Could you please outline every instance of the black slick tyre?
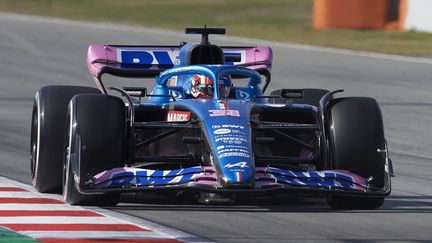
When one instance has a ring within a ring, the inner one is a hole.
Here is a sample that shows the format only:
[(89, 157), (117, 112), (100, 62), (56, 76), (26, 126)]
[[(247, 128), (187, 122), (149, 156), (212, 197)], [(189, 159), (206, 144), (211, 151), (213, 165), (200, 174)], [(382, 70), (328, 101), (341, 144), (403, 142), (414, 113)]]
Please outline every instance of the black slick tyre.
[[(386, 149), (382, 116), (380, 109), (375, 99), (364, 97), (353, 97), (351, 98), (341, 98), (335, 99), (331, 102), (329, 111), (330, 123), (328, 126), (330, 146), (330, 150), (332, 155), (332, 169), (346, 170), (371, 180), (369, 184), (375, 188), (380, 189), (384, 187), (385, 168), (386, 158), (384, 154), (377, 151)], [(349, 196), (339, 195), (332, 195), (328, 197), (329, 206), (335, 209), (375, 209), (380, 207), (384, 201), (384, 197)]]
[(94, 194), (82, 194), (78, 188), (85, 187), (86, 182), (93, 176), (100, 172), (117, 167), (122, 167), (125, 156), (124, 151), (127, 151), (125, 147), (126, 136), (126, 113), (125, 106), (122, 100), (116, 97), (105, 95), (98, 95), (88, 94), (74, 96), (69, 105), (68, 114), (67, 136), (66, 140), (64, 167), (64, 186), (63, 193), (65, 201), (70, 204), (77, 205), (114, 206), (119, 202), (120, 197), (120, 193)]
[(100, 93), (99, 90), (91, 87), (75, 86), (45, 86), (38, 90), (35, 96), (32, 115), (30, 150), (31, 155), (30, 164), (32, 183), (37, 191), (47, 193), (61, 193), (62, 186), (63, 156), (63, 148), (65, 124), (66, 113), (69, 102), (72, 97), (77, 94), (88, 93)]

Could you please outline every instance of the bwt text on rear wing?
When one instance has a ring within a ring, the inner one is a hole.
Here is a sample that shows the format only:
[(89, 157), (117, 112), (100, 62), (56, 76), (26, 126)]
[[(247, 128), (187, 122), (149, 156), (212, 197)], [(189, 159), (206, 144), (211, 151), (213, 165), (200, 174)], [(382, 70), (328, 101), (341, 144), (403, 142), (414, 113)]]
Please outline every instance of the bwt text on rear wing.
[[(157, 46), (153, 45), (143, 46), (127, 46), (113, 45), (93, 44), (88, 48), (87, 65), (91, 75), (95, 78), (100, 86), (104, 90), (101, 78), (103, 74), (107, 73), (115, 76), (126, 77), (154, 77), (158, 75), (162, 72), (179, 64), (178, 57), (180, 50), (180, 46)], [(222, 46), (224, 57), (224, 65), (230, 65), (243, 66), (257, 71), (264, 76), (270, 82), (270, 72), (272, 64), (272, 51), (270, 47), (264, 46), (250, 46), (242, 47)]]

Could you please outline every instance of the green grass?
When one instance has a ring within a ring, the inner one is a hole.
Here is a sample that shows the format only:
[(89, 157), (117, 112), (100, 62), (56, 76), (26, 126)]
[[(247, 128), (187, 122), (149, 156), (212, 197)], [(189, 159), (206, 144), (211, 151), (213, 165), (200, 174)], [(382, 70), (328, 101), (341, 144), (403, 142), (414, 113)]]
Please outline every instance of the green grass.
[(202, 26), (206, 24), (212, 27), (227, 27), (227, 35), (241, 36), (285, 42), (377, 52), (414, 56), (432, 56), (432, 34), (413, 32), (391, 32), (338, 30), (316, 31), (312, 30), (312, 0), (207, 0), (88, 0), (0, 0), (0, 11), (5, 11), (26, 14), (50, 16), (72, 19), (121, 23), (170, 29), (180, 31), (189, 26)]
[(0, 243), (34, 243), (38, 242), (30, 237), (23, 235), (17, 233), (4, 227), (0, 227)]

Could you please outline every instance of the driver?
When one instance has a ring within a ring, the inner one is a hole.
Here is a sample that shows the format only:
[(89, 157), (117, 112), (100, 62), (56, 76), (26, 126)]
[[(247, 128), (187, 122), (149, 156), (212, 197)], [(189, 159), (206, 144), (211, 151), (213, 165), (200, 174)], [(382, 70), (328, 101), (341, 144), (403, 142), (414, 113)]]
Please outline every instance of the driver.
[(212, 79), (204, 75), (194, 74), (192, 78), (191, 83), (190, 95), (194, 98), (212, 98), (214, 93), (214, 83)]

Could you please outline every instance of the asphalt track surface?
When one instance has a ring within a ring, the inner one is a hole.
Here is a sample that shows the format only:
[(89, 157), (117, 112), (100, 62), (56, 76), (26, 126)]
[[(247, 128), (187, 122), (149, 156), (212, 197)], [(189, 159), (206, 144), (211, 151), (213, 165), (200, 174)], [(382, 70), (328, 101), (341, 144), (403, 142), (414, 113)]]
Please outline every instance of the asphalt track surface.
[[(334, 211), (329, 209), (324, 198), (280, 197), (273, 199), (260, 199), (242, 200), (238, 205), (207, 206), (169, 200), (160, 200), (137, 197), (139, 203), (132, 202), (133, 197), (125, 197), (125, 201), (113, 210), (139, 217), (220, 242), (323, 242), (429, 242), (432, 238), (432, 60), (370, 54), (266, 42), (238, 38), (214, 37), (212, 42), (241, 45), (248, 44), (268, 44), (273, 46), (274, 54), (273, 81), (269, 89), (314, 87), (330, 89), (346, 89), (345, 96), (369, 96), (377, 99), (382, 108), (391, 157), (394, 163), (396, 176), (392, 182), (394, 191), (379, 211)], [(92, 43), (139, 44), (177, 44), (182, 40), (195, 40), (199, 39), (167, 31), (106, 24), (98, 24), (0, 14), (0, 175), (30, 184), (29, 161), (29, 143), (32, 100), (37, 89), (44, 85), (62, 84), (94, 86), (86, 68), (85, 61), (87, 46)]]

